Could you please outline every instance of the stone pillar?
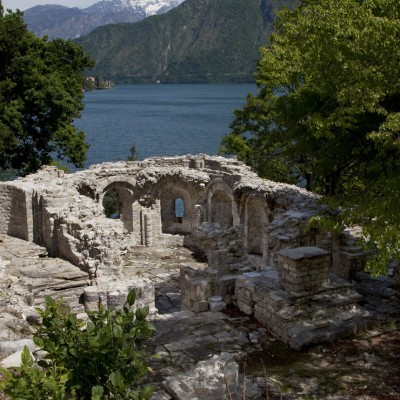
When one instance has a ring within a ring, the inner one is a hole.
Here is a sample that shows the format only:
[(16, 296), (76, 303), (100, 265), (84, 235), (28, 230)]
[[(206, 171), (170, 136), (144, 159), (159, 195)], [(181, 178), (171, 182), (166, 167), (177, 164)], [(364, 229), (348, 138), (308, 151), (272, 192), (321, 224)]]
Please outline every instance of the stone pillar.
[(180, 269), (181, 301), (182, 307), (190, 309), (197, 313), (204, 312), (209, 309), (208, 298), (212, 296), (212, 283), (210, 278), (205, 274), (203, 270), (198, 270), (188, 266), (182, 266)]
[(296, 248), (283, 250), (278, 253), (278, 257), (280, 281), (282, 287), (287, 290), (297, 292), (308, 291), (312, 291), (321, 287), (328, 282), (331, 263), (330, 253), (322, 249), (315, 247), (300, 247)]
[(204, 215), (203, 205), (197, 204), (195, 205), (196, 215), (195, 222), (195, 226), (200, 226), (204, 219), (203, 215)]
[(202, 155), (197, 155), (194, 160), (195, 164), (195, 168), (198, 169), (204, 169), (205, 165), (205, 157)]
[(149, 214), (145, 214), (144, 216), (145, 234), (145, 244), (147, 247), (152, 245), (153, 243), (153, 233), (152, 220), (150, 215)]

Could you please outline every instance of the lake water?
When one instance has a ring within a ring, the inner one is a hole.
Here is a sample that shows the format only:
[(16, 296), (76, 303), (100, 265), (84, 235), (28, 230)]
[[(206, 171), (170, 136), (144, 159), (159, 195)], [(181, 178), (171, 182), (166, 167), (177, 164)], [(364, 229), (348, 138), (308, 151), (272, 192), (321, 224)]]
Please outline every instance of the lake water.
[(86, 166), (106, 161), (125, 160), (129, 155), (129, 149), (134, 144), (137, 150), (137, 156), (139, 160), (152, 156), (167, 156), (204, 153), (211, 155), (217, 154), (222, 135), (229, 133), (229, 126), (234, 117), (233, 110), (241, 107), (245, 104), (247, 93), (256, 91), (256, 86), (251, 84), (161, 85), (117, 85), (114, 90), (106, 90), (86, 92), (84, 99), (85, 108), (80, 119), (75, 122), (76, 126), (85, 132), (87, 141), (91, 146), (88, 152)]

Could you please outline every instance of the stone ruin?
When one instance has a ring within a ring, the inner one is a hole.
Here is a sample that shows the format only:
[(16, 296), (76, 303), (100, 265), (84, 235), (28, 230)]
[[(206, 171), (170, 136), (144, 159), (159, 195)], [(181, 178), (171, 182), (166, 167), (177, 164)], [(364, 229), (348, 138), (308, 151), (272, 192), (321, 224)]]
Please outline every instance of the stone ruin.
[[(0, 233), (34, 243), (45, 248), (51, 257), (59, 257), (77, 266), (86, 277), (79, 276), (79, 281), (87, 282), (82, 289), (86, 309), (93, 309), (100, 301), (109, 307), (119, 307), (129, 289), (136, 287), (140, 306), (148, 305), (154, 313), (154, 284), (148, 279), (138, 276), (128, 280), (122, 275), (125, 253), (135, 247), (185, 246), (207, 258), (207, 267), (201, 268), (185, 265), (181, 267), (181, 304), (198, 313), (232, 304), (248, 315), (252, 315), (270, 331), (296, 349), (312, 344), (355, 333), (366, 326), (369, 314), (358, 304), (360, 297), (348, 279), (364, 265), (365, 255), (348, 234), (337, 236), (322, 232), (306, 232), (305, 228), (309, 220), (323, 209), (317, 195), (295, 186), (261, 179), (244, 164), (234, 159), (198, 155), (163, 158), (150, 158), (143, 161), (108, 163), (92, 166), (87, 170), (67, 174), (53, 167), (44, 167), (35, 174), (0, 184)], [(110, 193), (115, 193), (120, 204), (120, 216), (115, 219), (105, 218), (102, 199)], [(32, 286), (29, 291), (30, 304), (34, 304), (40, 290)]]

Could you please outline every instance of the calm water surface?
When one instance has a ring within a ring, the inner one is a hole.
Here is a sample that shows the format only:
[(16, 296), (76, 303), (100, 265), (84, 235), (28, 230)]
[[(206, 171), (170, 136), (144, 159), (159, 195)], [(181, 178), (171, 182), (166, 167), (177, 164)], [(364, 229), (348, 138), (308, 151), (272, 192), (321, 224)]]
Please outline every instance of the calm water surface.
[(138, 160), (153, 156), (166, 156), (203, 153), (215, 155), (223, 135), (229, 132), (229, 125), (234, 118), (233, 110), (244, 105), (248, 93), (257, 91), (255, 85), (248, 84), (200, 85), (164, 85), (117, 85), (115, 90), (86, 92), (84, 100), (85, 108), (80, 119), (75, 122), (76, 126), (85, 132), (87, 141), (91, 146), (88, 152), (86, 166), (105, 161), (125, 160), (129, 155), (129, 150), (132, 145), (136, 145)]

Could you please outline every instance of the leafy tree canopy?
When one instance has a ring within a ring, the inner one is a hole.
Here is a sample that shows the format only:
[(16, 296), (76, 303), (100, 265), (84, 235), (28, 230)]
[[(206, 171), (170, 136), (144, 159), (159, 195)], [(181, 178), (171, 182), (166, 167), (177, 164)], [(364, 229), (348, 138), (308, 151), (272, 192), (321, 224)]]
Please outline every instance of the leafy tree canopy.
[(231, 133), (223, 138), (221, 152), (235, 155), (253, 167), (261, 176), (271, 179), (304, 185), (308, 189), (334, 198), (334, 205), (344, 205), (346, 223), (362, 223), (366, 237), (384, 251), (384, 258), (398, 256), (400, 241), (400, 195), (400, 8), (398, 0), (302, 0), (294, 10), (284, 9), (278, 15), (270, 45), (262, 48), (256, 77), (259, 90), (256, 96), (248, 95), (246, 107), (236, 111), (236, 117), (231, 127)]
[(41, 165), (50, 163), (53, 157), (64, 158), (76, 166), (82, 166), (88, 146), (85, 142), (84, 133), (76, 129), (72, 124), (73, 120), (79, 116), (82, 108), (82, 74), (85, 68), (91, 68), (93, 63), (78, 46), (71, 42), (58, 39), (48, 42), (46, 38), (40, 39), (28, 32), (20, 12), (3, 14), (0, 8), (0, 170), (13, 169), (17, 175), (23, 175), (37, 170)]

